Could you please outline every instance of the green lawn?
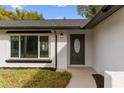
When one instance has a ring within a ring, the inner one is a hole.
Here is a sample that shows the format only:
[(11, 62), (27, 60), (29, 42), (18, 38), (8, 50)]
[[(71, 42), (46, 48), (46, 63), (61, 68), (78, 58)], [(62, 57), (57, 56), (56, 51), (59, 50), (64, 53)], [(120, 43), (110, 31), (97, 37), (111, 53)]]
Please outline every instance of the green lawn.
[(65, 71), (61, 72), (57, 72), (48, 70), (38, 69), (0, 69), (0, 88), (62, 88), (67, 87), (65, 86), (69, 83), (71, 76), (71, 74), (69, 72)]

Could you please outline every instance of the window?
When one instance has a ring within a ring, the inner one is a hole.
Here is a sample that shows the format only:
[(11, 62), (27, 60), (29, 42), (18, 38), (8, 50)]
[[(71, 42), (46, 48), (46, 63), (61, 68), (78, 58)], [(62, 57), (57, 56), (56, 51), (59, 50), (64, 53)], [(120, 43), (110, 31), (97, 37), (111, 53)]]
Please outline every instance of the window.
[(48, 44), (49, 46), (48, 41), (48, 36), (40, 36), (40, 57), (48, 57), (48, 50), (49, 52), (48, 48), (49, 50)]
[(37, 58), (38, 56), (38, 36), (21, 36), (21, 58)]
[[(23, 35), (21, 36), (11, 36), (11, 57), (26, 58), (48, 58), (49, 56), (49, 37), (47, 36), (27, 36)], [(39, 48), (39, 52), (38, 50)]]
[(11, 57), (19, 57), (19, 37), (18, 36), (15, 36), (11, 37)]

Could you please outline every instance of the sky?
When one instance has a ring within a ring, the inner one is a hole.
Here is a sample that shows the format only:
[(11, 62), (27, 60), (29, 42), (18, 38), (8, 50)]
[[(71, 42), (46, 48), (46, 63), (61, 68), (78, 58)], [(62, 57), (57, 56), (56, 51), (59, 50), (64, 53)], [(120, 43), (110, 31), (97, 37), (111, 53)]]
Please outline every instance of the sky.
[(65, 17), (67, 19), (83, 19), (85, 18), (79, 15), (78, 14), (77, 10), (76, 5), (67, 5), (69, 6), (65, 5), (21, 5), (23, 6), (19, 5), (4, 5), (1, 7), (5, 7), (4, 8), (11, 11), (15, 11), (16, 7), (17, 8), (28, 11), (34, 11), (35, 13), (35, 11), (39, 13), (40, 14), (42, 14), (45, 19), (63, 19)]

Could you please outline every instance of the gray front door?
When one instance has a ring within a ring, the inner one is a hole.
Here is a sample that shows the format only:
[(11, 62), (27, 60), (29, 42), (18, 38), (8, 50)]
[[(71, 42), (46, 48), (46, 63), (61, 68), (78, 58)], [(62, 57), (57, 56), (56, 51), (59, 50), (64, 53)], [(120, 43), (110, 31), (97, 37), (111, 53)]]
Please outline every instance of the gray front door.
[(70, 65), (84, 65), (85, 63), (85, 50), (84, 52), (85, 48), (84, 45), (85, 47), (84, 43), (85, 45), (85, 38), (84, 34), (71, 34), (70, 37)]

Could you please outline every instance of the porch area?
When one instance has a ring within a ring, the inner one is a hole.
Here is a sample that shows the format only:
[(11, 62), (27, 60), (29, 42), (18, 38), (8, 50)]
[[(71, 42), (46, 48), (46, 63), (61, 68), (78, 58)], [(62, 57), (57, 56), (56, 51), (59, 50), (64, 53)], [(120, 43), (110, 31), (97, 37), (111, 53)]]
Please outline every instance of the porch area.
[(68, 83), (67, 88), (96, 88), (96, 84), (94, 79), (92, 75), (92, 74), (96, 74), (96, 72), (94, 71), (95, 70), (89, 67), (77, 67), (79, 68), (75, 67), (70, 67), (66, 70), (71, 73), (72, 73), (72, 77), (69, 84)]

